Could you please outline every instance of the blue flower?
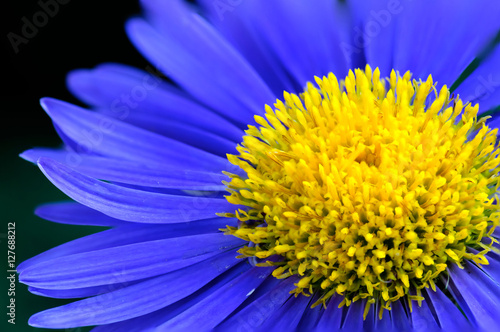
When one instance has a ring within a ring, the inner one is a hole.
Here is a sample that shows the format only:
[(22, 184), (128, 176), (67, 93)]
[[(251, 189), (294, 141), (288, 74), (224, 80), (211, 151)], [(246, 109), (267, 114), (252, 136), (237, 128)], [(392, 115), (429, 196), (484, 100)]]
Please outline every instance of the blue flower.
[(264, 1), (200, 0), (196, 2), (143, 0), (144, 15), (126, 22), (128, 37), (153, 66), (141, 70), (118, 64), (103, 64), (92, 70), (75, 70), (68, 75), (68, 88), (92, 110), (48, 98), (41, 101), (65, 145), (62, 149), (37, 148), (24, 152), (21, 157), (37, 164), (51, 182), (75, 201), (43, 205), (35, 212), (43, 218), (60, 223), (104, 226), (110, 229), (56, 247), (18, 265), (19, 279), (35, 294), (56, 298), (85, 298), (35, 315), (28, 322), (34, 327), (57, 328), (96, 326), (95, 331), (255, 331), (451, 331), (499, 331), (500, 269), (498, 178), (500, 149), (496, 139), (498, 120), (485, 117), (500, 105), (500, 48), (493, 43), (500, 28), (500, 7), (496, 2), (383, 0), (379, 1)]

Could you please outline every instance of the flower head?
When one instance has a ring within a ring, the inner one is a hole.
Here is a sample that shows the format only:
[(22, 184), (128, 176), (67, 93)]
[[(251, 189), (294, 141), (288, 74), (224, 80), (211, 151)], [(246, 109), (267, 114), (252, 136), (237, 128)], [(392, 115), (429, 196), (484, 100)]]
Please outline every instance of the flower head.
[[(301, 278), (295, 285), (297, 294), (319, 294), (314, 306), (321, 303), (326, 307), (332, 295), (337, 294), (343, 297), (342, 305), (366, 298), (365, 317), (372, 303), (379, 301), (382, 308), (389, 309), (391, 303), (407, 297), (409, 304), (413, 300), (422, 300), (421, 293), (422, 288), (435, 288), (435, 281), (450, 263), (459, 265), (464, 257), (478, 264), (488, 264), (485, 254), (490, 250), (488, 244), (496, 241), (491, 234), (500, 220), (500, 208), (494, 196), (499, 185), (499, 151), (496, 139), (497, 129), (493, 130), (477, 119), (477, 107), (465, 106), (459, 98), (450, 102), (448, 88), (444, 86), (432, 102), (425, 103), (434, 87), (431, 76), (424, 82), (411, 81), (409, 73), (401, 78), (392, 73), (387, 91), (378, 71), (367, 66), (366, 71), (351, 72), (341, 85), (333, 74), (317, 81), (319, 89), (310, 84), (301, 96), (285, 94), (285, 103), (277, 101), (275, 111), (268, 107), (266, 117), (255, 117), (260, 127), (249, 126), (238, 156), (229, 155), (229, 160), (245, 171), (245, 175), (233, 175), (228, 187), (232, 194), (228, 199), (231, 203), (249, 207), (227, 215), (243, 221), (239, 227), (229, 227), (226, 232), (249, 242), (239, 252), (245, 256), (263, 259), (278, 255), (284, 260), (259, 264), (277, 266), (272, 275), (280, 279), (295, 275)], [(477, 253), (468, 252), (468, 246), (485, 250)]]
[[(134, 18), (126, 25), (130, 40), (175, 85), (147, 72), (112, 63), (70, 73), (67, 81), (71, 91), (95, 110), (91, 111), (53, 99), (41, 100), (65, 144), (63, 150), (33, 149), (22, 153), (23, 158), (37, 163), (48, 179), (75, 201), (41, 206), (36, 213), (50, 221), (105, 226), (111, 229), (64, 244), (19, 265), (20, 279), (33, 293), (49, 297), (85, 299), (33, 315), (29, 324), (39, 327), (60, 328), (97, 325), (95, 331), (173, 331), (196, 330), (247, 331), (257, 330), (354, 331), (443, 331), (494, 330), (499, 328), (500, 274), (498, 176), (500, 163), (495, 114), (492, 119), (484, 113), (500, 105), (500, 95), (492, 75), (499, 75), (500, 48), (490, 43), (500, 29), (499, 6), (487, 0), (480, 4), (463, 1), (316, 1), (201, 1), (196, 2), (144, 0), (145, 18)], [(485, 80), (493, 83), (477, 88)]]

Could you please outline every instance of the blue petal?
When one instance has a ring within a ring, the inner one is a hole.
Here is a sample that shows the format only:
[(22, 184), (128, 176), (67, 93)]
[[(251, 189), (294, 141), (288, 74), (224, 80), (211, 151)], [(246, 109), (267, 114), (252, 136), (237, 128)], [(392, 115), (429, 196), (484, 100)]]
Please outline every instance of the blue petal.
[[(442, 330), (447, 331), (469, 331), (473, 329), (463, 314), (458, 309), (454, 303), (437, 287), (435, 292), (430, 289), (426, 289), (424, 295), (428, 304), (429, 309), (435, 317)], [(424, 325), (421, 331), (428, 331), (427, 327), (432, 324)], [(414, 306), (412, 316), (416, 313), (415, 312), (420, 310)], [(415, 327), (415, 320), (412, 321)]]
[(164, 330), (158, 328), (158, 326), (182, 313), (203, 300), (209, 297), (239, 276), (248, 271), (251, 267), (247, 260), (245, 260), (217, 278), (213, 281), (192, 295), (169, 306), (146, 315), (116, 323), (103, 325), (94, 329), (93, 332), (102, 331), (109, 332), (120, 331), (135, 332)]
[[(458, 87), (455, 92), (459, 94), (461, 99), (466, 101), (470, 101), (474, 104), (479, 103), (480, 111), (483, 112), (488, 111), (500, 105), (500, 46), (499, 44), (490, 55), (480, 63), (479, 67), (465, 80)], [(488, 126), (498, 127), (498, 121), (488, 122)]]
[(312, 81), (314, 75), (321, 76), (333, 72), (340, 76), (347, 74), (347, 69), (351, 64), (351, 60), (343, 51), (343, 45), (347, 39), (343, 33), (348, 31), (347, 19), (349, 15), (341, 10), (342, 5), (334, 1), (316, 1), (312, 7), (307, 1), (247, 1), (236, 4), (229, 2), (204, 0), (200, 2), (211, 20), (226, 38), (232, 42), (272, 87), (277, 96), (281, 96), (283, 90), (299, 93), (308, 81)]
[(20, 273), (19, 280), (27, 285), (39, 288), (52, 289), (65, 289), (89, 287), (136, 280), (171, 272), (207, 259), (223, 251), (231, 251), (235, 248), (241, 246), (244, 242), (231, 236), (226, 236), (220, 233), (214, 234), (205, 234), (136, 243), (69, 255), (48, 260), (26, 268)]
[[(260, 78), (236, 52), (213, 31), (209, 31), (208, 25), (200, 18), (193, 15), (188, 17), (182, 29), (178, 26), (174, 27), (171, 33), (162, 35), (152, 26), (141, 19), (133, 19), (128, 22), (126, 28), (130, 39), (148, 60), (201, 102), (207, 105), (220, 114), (236, 123), (243, 125), (252, 122), (254, 114), (263, 113), (265, 104), (274, 101), (274, 96)], [(193, 37), (199, 42), (200, 51), (198, 55), (189, 45)], [(175, 30), (184, 32), (182, 38), (178, 39), (172, 34)], [(165, 22), (173, 22), (178, 20), (164, 18)], [(171, 8), (171, 13), (175, 15), (175, 8)], [(209, 35), (202, 39), (205, 33)], [(169, 1), (169, 5), (175, 4)]]
[[(494, 251), (490, 251), (486, 256), (488, 260), (489, 264), (487, 265), (482, 265), (481, 268), (484, 272), (488, 274), (497, 284), (500, 284), (500, 255)], [(478, 251), (471, 248), (469, 248), (469, 251), (476, 254)]]
[(204, 14), (208, 17), (211, 22), (220, 32), (247, 60), (251, 64), (272, 90), (276, 97), (281, 97), (284, 91), (302, 91), (303, 82), (299, 83), (289, 76), (287, 69), (283, 65), (278, 57), (268, 45), (264, 43), (260, 35), (262, 31), (258, 31), (258, 25), (255, 24), (255, 20), (248, 14), (254, 5), (250, 1), (242, 2), (235, 6), (223, 1), (201, 0), (198, 1), (205, 11)]
[[(314, 7), (305, 1), (275, 0), (277, 1), (249, 1), (228, 10), (216, 6), (213, 2), (205, 1), (204, 7), (211, 12), (212, 21), (216, 22), (222, 16), (227, 17), (236, 15), (234, 19), (227, 24), (223, 21), (216, 23), (227, 35), (231, 36), (230, 30), (236, 25), (241, 34), (233, 34), (232, 41), (239, 39), (242, 46), (247, 40), (247, 35), (253, 36), (259, 42), (248, 44), (264, 51), (253, 54), (254, 47), (240, 47), (253, 64), (261, 60), (256, 56), (262, 53), (274, 53), (279, 62), (289, 73), (298, 87), (304, 87), (307, 82), (313, 80), (314, 76), (322, 76), (332, 72), (340, 76), (347, 74), (347, 68), (351, 65), (350, 60), (343, 51), (342, 45), (344, 40), (342, 34), (347, 28), (346, 17), (337, 3), (332, 1), (315, 1)], [(271, 65), (275, 62), (267, 60)], [(282, 91), (287, 87), (281, 86)]]
[(500, 227), (496, 227), (492, 234), (496, 239), (500, 239)]
[(112, 284), (81, 288), (63, 289), (64, 290), (54, 289), (47, 289), (32, 287), (28, 287), (28, 290), (32, 293), (41, 296), (49, 297), (53, 298), (66, 299), (83, 298), (97, 295), (110, 292), (116, 290), (141, 282), (148, 279), (142, 279), (133, 281), (125, 282), (117, 282)]
[(41, 218), (51, 221), (59, 223), (77, 225), (100, 226), (117, 226), (131, 224), (128, 222), (112, 218), (102, 213), (75, 202), (62, 202), (58, 203), (53, 203), (42, 205), (35, 210), (35, 214)]
[(353, 302), (347, 309), (346, 315), (343, 323), (342, 324), (342, 330), (353, 331), (361, 331), (363, 328), (363, 313), (365, 304), (365, 300), (358, 300), (360, 301)]
[(72, 151), (76, 151), (87, 150), (84, 152), (90, 155), (97, 155), (97, 153), (91, 149), (89, 149), (77, 142), (76, 142), (71, 138), (67, 135), (65, 133), (58, 125), (58, 124), (53, 122), (54, 129), (56, 130), (57, 134), (61, 139), (63, 143), (64, 147)]
[(327, 304), (327, 307), (321, 317), (316, 328), (318, 332), (319, 331), (335, 331), (340, 330), (342, 321), (344, 307), (339, 309), (338, 306), (342, 301), (343, 297), (338, 295), (334, 295)]
[[(262, 104), (274, 101), (274, 96), (266, 84), (254, 69), (236, 49), (215, 28), (199, 15), (182, 0), (172, 0), (167, 3), (160, 0), (142, 0), (141, 2), (149, 22), (162, 34), (164, 38), (177, 44), (190, 55), (194, 56), (195, 60), (209, 76), (210, 84), (217, 84), (222, 88), (227, 88), (226, 93), (233, 97), (239, 103), (247, 105), (248, 109), (262, 110)], [(191, 82), (191, 86), (197, 83)]]
[(137, 161), (145, 163), (150, 162), (162, 163), (166, 166), (170, 165), (183, 168), (222, 171), (229, 163), (225, 159), (168, 138), (147, 131), (97, 113), (88, 111), (73, 105), (53, 99), (45, 98), (41, 101), (42, 106), (64, 133), (81, 147), (75, 152), (85, 152), (89, 151), (118, 158)]
[(187, 190), (219, 191), (223, 191), (227, 188), (221, 181), (228, 181), (228, 177), (220, 173), (197, 171), (164, 167), (164, 165), (152, 163), (144, 164), (132, 161), (115, 159), (97, 156), (79, 154), (70, 151), (41, 148), (36, 148), (23, 152), (20, 156), (26, 160), (36, 163), (40, 157), (47, 157), (70, 167), (85, 175), (99, 179), (104, 180), (147, 187), (180, 189)]
[(316, 292), (310, 300), (309, 305), (305, 310), (298, 325), (297, 324), (297, 329), (301, 331), (314, 331), (316, 326), (321, 318), (321, 317), (325, 311), (323, 306), (319, 305), (311, 309), (312, 304), (316, 302), (320, 297), (322, 295), (321, 292)]
[(397, 301), (391, 304), (391, 315), (393, 323), (395, 330), (400, 331), (411, 331), (412, 329), (411, 325), (412, 323), (407, 314), (402, 304), (402, 301)]
[(229, 224), (235, 224), (235, 221), (227, 218), (216, 218), (196, 222), (161, 225), (135, 224), (129, 223), (126, 225), (90, 235), (66, 243), (51, 249), (25, 261), (18, 265), (17, 271), (21, 272), (32, 266), (45, 261), (70, 255), (128, 245), (136, 243), (200, 234), (215, 233), (220, 229)]
[(450, 274), (450, 290), (452, 294), (462, 310), (466, 315), (469, 321), (478, 326), (482, 329), (490, 331), (495, 331), (500, 329), (500, 323), (497, 318), (500, 316), (500, 309), (498, 305), (500, 298), (500, 286), (489, 278), (488, 276), (473, 264), (467, 261), (463, 261), (464, 269), (461, 269), (454, 265), (449, 266)]
[(233, 211), (235, 206), (223, 199), (168, 195), (131, 189), (103, 182), (81, 174), (64, 165), (49, 159), (41, 158), (38, 162), (41, 169), (50, 181), (66, 194), (78, 202), (115, 218), (128, 221), (151, 223), (178, 223), (215, 217), (216, 213), (222, 212)]
[(286, 302), (278, 310), (274, 310), (269, 317), (265, 320), (260, 329), (264, 331), (295, 331), (302, 317), (309, 308), (311, 298), (301, 295), (297, 296), (299, 297), (290, 296)]
[(463, 71), (495, 35), (500, 27), (500, 20), (498, 20), (500, 9), (495, 2), (487, 1), (474, 2), (466, 1), (407, 1), (401, 4), (402, 9), (400, 13), (396, 15), (398, 23), (394, 43), (394, 68), (402, 71), (411, 70), (415, 78), (426, 78), (429, 74), (433, 75), (435, 81), (451, 86)]
[[(140, 119), (134, 119), (134, 121), (127, 121), (138, 127), (145, 129), (149, 131), (175, 140), (199, 149), (225, 158), (227, 154), (237, 154), (236, 145), (238, 144), (232, 141), (215, 134), (184, 124), (171, 121), (160, 121), (152, 117), (148, 117), (144, 114), (141, 114)], [(238, 142), (242, 139), (243, 133), (241, 131)], [(104, 114), (109, 114), (104, 110), (97, 110)]]
[(176, 329), (179, 330), (194, 330), (203, 331), (213, 329), (236, 309), (254, 289), (258, 287), (272, 271), (275, 267), (254, 267), (225, 285), (210, 295), (167, 322), (159, 326), (159, 330), (163, 330), (167, 331)]
[[(295, 288), (294, 283), (297, 283), (297, 278), (291, 277), (279, 282), (278, 285), (257, 297), (240, 311), (235, 314), (218, 326), (216, 330), (225, 331), (236, 331), (238, 328), (251, 331), (260, 327), (264, 321), (265, 321), (288, 300), (291, 296), (289, 292)], [(255, 295), (253, 292), (251, 296)]]
[(56, 328), (68, 328), (78, 326), (109, 324), (141, 316), (165, 307), (178, 301), (197, 291), (209, 282), (236, 264), (239, 260), (235, 257), (234, 252), (229, 252), (197, 264), (130, 286), (101, 295), (37, 313), (29, 321), (30, 325), (37, 327)]
[[(93, 70), (78, 70), (71, 73), (68, 77), (68, 85), (75, 95), (98, 109), (102, 113), (139, 127), (174, 139), (207, 151), (220, 154), (225, 151), (229, 151), (235, 147), (235, 142), (239, 142), (244, 134), (241, 130), (223, 118), (192, 101), (183, 93), (163, 82), (158, 78), (153, 79), (151, 74), (139, 71), (144, 76), (139, 79), (117, 71), (106, 66), (101, 66)], [(150, 85), (145, 78), (153, 81), (156, 85)]]
[(348, 2), (354, 18), (354, 24), (351, 43), (345, 45), (346, 52), (357, 54), (364, 51), (366, 56), (366, 60), (372, 67), (372, 69), (379, 68), (381, 73), (381, 77), (388, 77), (393, 67), (394, 38), (397, 27), (397, 17), (404, 8), (399, 1), (376, 0), (367, 2), (362, 0), (354, 0)]
[(412, 310), (410, 314), (413, 330), (416, 332), (423, 331), (436, 331), (440, 329), (439, 323), (434, 316), (433, 313), (429, 307), (432, 306), (431, 299), (426, 295), (424, 290), (424, 295), (425, 300), (421, 302), (421, 307), (415, 300), (412, 304)]
[(392, 313), (385, 311), (382, 316), (382, 319), (379, 319), (379, 308), (380, 304), (376, 303), (371, 305), (365, 321), (364, 322), (364, 330), (368, 332), (376, 332), (380, 331), (387, 332), (399, 332), (394, 326), (392, 318)]
[[(270, 291), (276, 288), (282, 281), (276, 278), (271, 275), (269, 275), (256, 289), (251, 292), (241, 304), (238, 308), (234, 310), (231, 314), (226, 317), (224, 321), (219, 324), (219, 326), (223, 324), (234, 316), (238, 314), (247, 307), (255, 304), (255, 300), (259, 298)], [(249, 258), (249, 262), (251, 261)]]
[[(108, 115), (115, 117), (127, 122), (133, 122), (145, 118), (153, 118), (165, 124), (167, 120), (191, 125), (195, 127), (231, 140), (240, 141), (243, 132), (231, 123), (207, 108), (193, 101), (191, 96), (150, 73), (134, 68), (123, 65), (113, 64), (102, 64), (91, 70), (82, 69), (73, 71), (67, 77), (68, 88), (79, 98), (88, 104), (98, 108), (108, 108)], [(135, 90), (142, 86), (147, 91), (143, 96)]]

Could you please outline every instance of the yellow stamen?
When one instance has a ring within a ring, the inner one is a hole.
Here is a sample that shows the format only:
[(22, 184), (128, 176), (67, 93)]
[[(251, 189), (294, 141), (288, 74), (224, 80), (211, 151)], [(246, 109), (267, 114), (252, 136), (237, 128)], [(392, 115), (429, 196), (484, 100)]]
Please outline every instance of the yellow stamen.
[[(277, 101), (273, 109), (267, 105), (265, 117), (255, 117), (258, 127), (250, 126), (237, 155), (229, 155), (227, 159), (246, 173), (246, 177), (230, 174), (228, 202), (248, 208), (220, 215), (239, 218), (240, 227), (228, 227), (224, 232), (253, 243), (238, 252), (244, 256), (265, 259), (275, 255), (283, 257), (273, 274), (277, 279), (299, 274), (301, 278), (293, 292), (297, 295), (320, 291), (323, 296), (315, 304), (324, 304), (334, 294), (344, 295), (344, 306), (364, 297), (369, 304), (379, 300), (380, 308), (390, 309), (390, 304), (401, 298), (422, 300), (420, 290), (425, 287), (435, 287), (434, 279), (450, 264), (459, 264), (465, 258), (480, 264), (487, 264), (486, 254), (490, 246), (483, 243), (494, 243), (490, 229), (498, 225), (500, 218), (498, 199), (495, 194), (499, 186), (500, 150), (496, 140), (497, 129), (491, 130), (482, 119), (477, 119), (478, 106), (464, 105), (459, 99), (451, 100), (446, 85), (437, 93), (431, 76), (424, 82), (410, 79), (410, 73), (400, 76), (393, 71), (387, 81), (381, 80), (379, 69), (351, 72), (340, 84), (333, 74), (315, 80), (319, 87), (309, 83), (305, 92), (299, 95), (284, 93), (285, 102)], [(482, 250), (477, 255), (467, 251), (467, 246)], [(418, 296), (410, 295), (409, 288), (416, 289)], [(491, 241), (480, 241), (487, 236)]]

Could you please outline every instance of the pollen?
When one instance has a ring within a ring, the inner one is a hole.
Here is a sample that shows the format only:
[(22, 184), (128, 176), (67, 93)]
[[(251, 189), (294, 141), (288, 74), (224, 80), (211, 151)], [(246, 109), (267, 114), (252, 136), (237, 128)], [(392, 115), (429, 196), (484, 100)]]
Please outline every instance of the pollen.
[(227, 173), (230, 177), (227, 200), (236, 205), (234, 210), (221, 215), (239, 219), (238, 226), (224, 229), (225, 233), (246, 240), (249, 244), (239, 250), (241, 257), (254, 257), (260, 266), (276, 266), (272, 276), (281, 279), (294, 275), (299, 278), (292, 293), (305, 295), (320, 294), (314, 305), (326, 305), (334, 293), (344, 297), (341, 306), (366, 298), (368, 305), (377, 302), (380, 308), (390, 310), (392, 303), (404, 297), (421, 302), (421, 289), (435, 286), (435, 281), (452, 264), (460, 265), (464, 259), (480, 264), (489, 264), (485, 255), (496, 240), (491, 236), (500, 219), (499, 201), (496, 193), (500, 183), (499, 170), (500, 163), (497, 130), (487, 127), (485, 117), (478, 119), (478, 105), (465, 104), (458, 98), (453, 98), (445, 85), (438, 92), (431, 76), (425, 81), (412, 79), (409, 72), (401, 76), (393, 70), (389, 78), (380, 78), (380, 71), (368, 67), (356, 70), (340, 81), (332, 74), (308, 83), (304, 93), (298, 95), (285, 92), (283, 101), (277, 100), (273, 107), (266, 106), (264, 117), (255, 116), (256, 126), (250, 124), (236, 155), (228, 155), (228, 160), (242, 170), (237, 174)]

